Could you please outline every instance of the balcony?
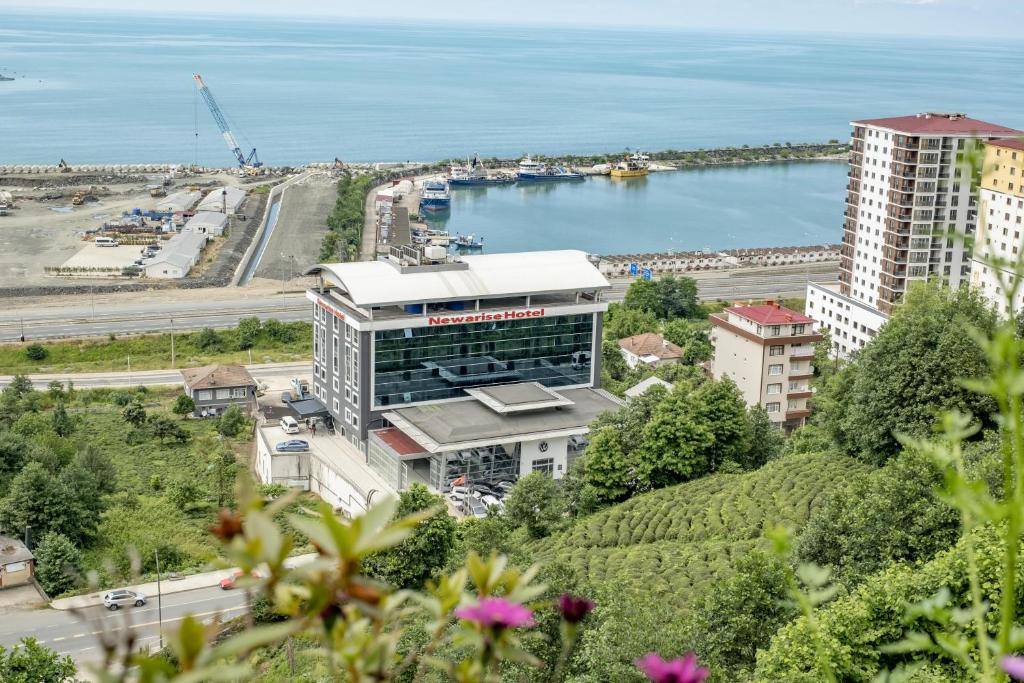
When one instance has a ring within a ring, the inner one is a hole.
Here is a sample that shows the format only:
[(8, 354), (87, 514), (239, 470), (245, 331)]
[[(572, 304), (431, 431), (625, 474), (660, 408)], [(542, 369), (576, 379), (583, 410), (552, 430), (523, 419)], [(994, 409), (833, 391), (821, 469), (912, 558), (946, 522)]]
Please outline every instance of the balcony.
[(811, 398), (815, 392), (809, 389), (802, 389), (804, 390), (792, 391), (788, 392), (787, 397), (789, 399), (802, 399)]
[(895, 149), (893, 155), (893, 160), (902, 164), (917, 164), (918, 155), (916, 151), (908, 151), (900, 149)]
[(792, 361), (809, 360), (814, 358), (814, 347), (803, 346), (801, 347), (797, 347), (788, 355)]

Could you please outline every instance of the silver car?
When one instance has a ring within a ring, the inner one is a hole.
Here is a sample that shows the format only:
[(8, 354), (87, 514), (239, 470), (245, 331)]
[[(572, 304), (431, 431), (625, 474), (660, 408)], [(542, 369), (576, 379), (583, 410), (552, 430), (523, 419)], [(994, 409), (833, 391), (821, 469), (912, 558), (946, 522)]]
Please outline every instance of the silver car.
[(103, 604), (110, 610), (116, 610), (123, 606), (129, 606), (133, 605), (137, 607), (142, 606), (146, 604), (146, 596), (141, 592), (122, 589), (109, 592), (103, 596)]

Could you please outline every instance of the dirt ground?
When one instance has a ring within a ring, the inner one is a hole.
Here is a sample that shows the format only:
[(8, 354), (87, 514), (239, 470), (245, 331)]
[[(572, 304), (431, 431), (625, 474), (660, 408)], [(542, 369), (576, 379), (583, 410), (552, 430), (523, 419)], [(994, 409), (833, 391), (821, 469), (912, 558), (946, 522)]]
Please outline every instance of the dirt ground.
[[(76, 284), (76, 279), (51, 277), (44, 273), (44, 267), (60, 265), (76, 254), (86, 244), (81, 240), (85, 230), (98, 228), (104, 221), (113, 219), (134, 208), (153, 209), (159, 200), (151, 197), (146, 186), (158, 184), (165, 178), (160, 173), (122, 178), (103, 177), (92, 183), (86, 182), (70, 185), (59, 175), (0, 178), (0, 190), (10, 191), (15, 197), (15, 208), (5, 216), (0, 216), (0, 288), (45, 285)], [(240, 185), (242, 181), (235, 174), (219, 172), (174, 179), (168, 193), (193, 184), (203, 187), (226, 184)], [(74, 207), (70, 200), (76, 189), (88, 190), (92, 185), (97, 201)]]
[(326, 220), (334, 205), (337, 195), (337, 178), (325, 173), (313, 173), (307, 178), (290, 186), (284, 191), (279, 216), (258, 268), (254, 274), (255, 278), (278, 281), (295, 279), (306, 268), (317, 263), (322, 240), (327, 231)]

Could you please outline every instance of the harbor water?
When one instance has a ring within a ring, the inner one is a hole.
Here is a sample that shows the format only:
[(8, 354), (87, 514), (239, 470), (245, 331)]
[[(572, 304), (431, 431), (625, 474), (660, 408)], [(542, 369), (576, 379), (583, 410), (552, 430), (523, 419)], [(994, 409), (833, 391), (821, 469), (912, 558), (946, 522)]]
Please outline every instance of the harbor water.
[(795, 246), (838, 242), (841, 235), (847, 165), (841, 162), (818, 161), (714, 167), (653, 173), (646, 177), (619, 179), (599, 175), (574, 183), (533, 183), (492, 187), (452, 188), (451, 210), (425, 216), (432, 227), (483, 238), (485, 252), (507, 252), (534, 249), (576, 248), (600, 254), (755, 247), (779, 245)]

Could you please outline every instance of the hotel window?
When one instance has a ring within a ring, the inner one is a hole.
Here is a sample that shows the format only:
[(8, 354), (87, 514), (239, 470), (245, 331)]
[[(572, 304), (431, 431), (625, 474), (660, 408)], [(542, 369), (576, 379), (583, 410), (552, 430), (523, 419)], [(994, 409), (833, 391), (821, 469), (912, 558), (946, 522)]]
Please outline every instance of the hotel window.
[(339, 339), (337, 335), (333, 335), (332, 340), (333, 345), (332, 352), (332, 370), (336, 376), (339, 372)]
[(333, 391), (335, 392), (339, 392), (339, 380), (337, 376), (336, 376), (332, 378), (332, 383)]
[(781, 406), (780, 402), (770, 402), (765, 405), (766, 412), (771, 413), (775, 413), (780, 412)]
[(332, 315), (332, 328), (335, 333), (338, 332), (339, 326), (339, 320), (336, 316)]
[(352, 398), (351, 402), (354, 407), (358, 407), (359, 401), (359, 397), (357, 392), (353, 392), (352, 394)]
[(346, 325), (345, 328), (345, 337), (346, 341), (350, 341), (351, 339), (352, 328), (348, 325)]
[(351, 402), (351, 390), (348, 386), (345, 389), (345, 398), (346, 402)]
[(352, 355), (353, 359), (352, 372), (352, 383), (353, 387), (358, 388), (359, 384), (359, 354), (357, 349), (353, 349), (353, 353)]
[(767, 395), (773, 395), (780, 394), (782, 389), (781, 383), (773, 383), (767, 385)]
[(769, 364), (769, 370), (768, 374), (771, 376), (776, 375), (781, 375), (783, 372), (783, 364)]
[(539, 459), (533, 460), (532, 465), (532, 472), (541, 472), (548, 475), (552, 475), (554, 470), (554, 458), (543, 458)]
[(785, 351), (785, 345), (771, 345), (769, 349), (769, 356), (779, 356), (784, 355)]
[(353, 422), (352, 421), (352, 411), (348, 408), (346, 407), (344, 412), (345, 414), (345, 421), (349, 423)]
[(333, 399), (333, 411), (335, 414), (339, 413), (340, 409), (340, 407), (338, 399)]

